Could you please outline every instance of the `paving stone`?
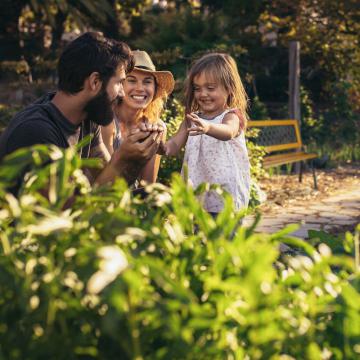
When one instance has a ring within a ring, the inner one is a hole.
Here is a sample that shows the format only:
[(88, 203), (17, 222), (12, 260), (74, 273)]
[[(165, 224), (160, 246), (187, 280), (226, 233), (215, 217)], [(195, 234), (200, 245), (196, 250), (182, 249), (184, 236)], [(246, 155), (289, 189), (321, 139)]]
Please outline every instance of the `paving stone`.
[(257, 228), (256, 231), (258, 233), (260, 233), (273, 234), (281, 230), (284, 227), (274, 228), (276, 227), (272, 227), (270, 228), (266, 227), (264, 228)]
[(329, 225), (326, 225), (318, 223), (306, 223), (306, 224), (301, 227), (308, 229), (309, 231), (310, 229), (313, 230), (320, 230), (324, 228), (326, 228), (324, 227)]
[[(267, 214), (262, 217), (256, 230), (259, 232), (273, 233), (278, 231), (287, 225), (292, 224), (302, 224), (299, 229), (291, 234), (304, 239), (308, 238), (308, 230), (323, 230), (327, 231), (345, 225), (353, 225), (360, 221), (360, 189), (354, 188), (350, 191), (331, 196), (330, 198), (300, 206), (295, 204), (286, 208), (274, 208), (271, 214)], [(244, 220), (244, 226), (250, 226), (254, 220), (254, 216), (247, 216)]]
[[(319, 203), (321, 204), (312, 204), (307, 207), (307, 210), (313, 210), (319, 212), (327, 212), (329, 209), (329, 204)], [(338, 205), (332, 204), (331, 207), (331, 209), (340, 211), (341, 209), (341, 205), (337, 204)]]
[(333, 212), (325, 212), (319, 213), (319, 216), (322, 217), (331, 219), (331, 221), (335, 222), (338, 220), (342, 220), (349, 219), (351, 222), (352, 218), (351, 216), (344, 215), (340, 213), (336, 213), (335, 211)]
[(272, 233), (277, 231), (277, 228), (273, 227), (259, 226), (256, 228), (256, 232), (267, 233), (271, 234)]
[(309, 216), (309, 212), (306, 214), (298, 213), (291, 211), (286, 214), (282, 215), (283, 214), (276, 215), (279, 217), (280, 217), (286, 221), (291, 220), (293, 220), (299, 222), (303, 221), (305, 218)]
[(300, 214), (304, 215), (308, 215), (309, 213), (309, 209), (304, 207), (303, 208), (297, 209), (289, 209), (289, 211), (293, 212), (291, 213), (302, 215)]
[(354, 200), (348, 201), (341, 201), (339, 204), (339, 206), (343, 209), (347, 209), (358, 210), (360, 213), (360, 198), (359, 196), (359, 201), (352, 201)]
[(270, 219), (266, 220), (261, 220), (259, 226), (269, 227), (278, 227), (282, 226), (287, 223), (283, 221), (280, 220), (282, 219)]
[(284, 211), (286, 213), (289, 211), (294, 212), (298, 212), (296, 211), (302, 212), (300, 211), (304, 210), (304, 206), (293, 205), (295, 206), (291, 206), (291, 208), (285, 208)]
[(342, 207), (349, 208), (360, 209), (360, 199), (357, 203), (356, 201), (340, 202), (340, 203)]
[(308, 230), (309, 229), (301, 228), (291, 234), (292, 236), (304, 239), (308, 238)]
[(323, 200), (324, 203), (329, 204), (338, 204), (344, 202), (348, 203), (352, 203), (355, 206), (359, 206), (359, 201), (354, 201), (354, 198), (360, 198), (360, 195), (356, 194), (352, 192), (342, 196), (336, 196)]
[(340, 212), (343, 215), (354, 217), (360, 217), (360, 207), (359, 209), (349, 208), (342, 208)]
[(329, 226), (335, 227), (340, 226), (347, 225), (351, 225), (356, 223), (360, 220), (358, 220), (355, 218), (351, 219), (338, 219), (334, 222), (329, 224)]
[(313, 223), (325, 225), (325, 224), (329, 224), (329, 218), (325, 218), (313, 215), (310, 215), (304, 219), (304, 222), (307, 223)]

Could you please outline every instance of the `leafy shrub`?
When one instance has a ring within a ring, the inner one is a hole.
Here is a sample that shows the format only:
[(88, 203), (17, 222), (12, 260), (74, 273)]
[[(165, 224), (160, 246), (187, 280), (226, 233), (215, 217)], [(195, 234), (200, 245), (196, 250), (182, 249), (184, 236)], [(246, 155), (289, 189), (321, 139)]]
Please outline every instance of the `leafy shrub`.
[(30, 72), (30, 68), (28, 63), (24, 60), (19, 60), (21, 61), (4, 61), (0, 62), (0, 75), (3, 77), (17, 78), (20, 76), (27, 76)]
[(329, 94), (329, 102), (315, 113), (315, 107), (311, 99), (308, 91), (304, 88), (301, 89), (302, 113), (302, 126), (301, 131), (305, 143), (311, 144), (323, 153), (327, 153), (334, 160), (360, 160), (360, 152), (359, 147), (360, 139), (359, 135), (360, 125), (359, 105), (354, 97), (356, 93), (356, 87), (345, 81), (341, 81), (332, 84), (328, 90)]
[(208, 14), (191, 9), (186, 6), (181, 6), (180, 8), (172, 11), (153, 14), (149, 13), (143, 16), (141, 20), (146, 31), (133, 41), (133, 47), (143, 49), (149, 52), (156, 63), (172, 71), (176, 79), (183, 79), (188, 67), (192, 61), (207, 52), (214, 51), (228, 52), (236, 58), (244, 56), (247, 52), (245, 48), (238, 43), (234, 41), (234, 37), (228, 35), (228, 25), (223, 15), (219, 13), (213, 14)]
[[(273, 235), (254, 234), (254, 227), (235, 229), (241, 215), (233, 212), (231, 198), (225, 194), (225, 208), (216, 221), (203, 211), (196, 197), (204, 188), (194, 191), (186, 186), (178, 176), (174, 176), (169, 187), (159, 184), (148, 186), (150, 194), (145, 200), (133, 196), (123, 181), (117, 180), (114, 185), (91, 188), (80, 170), (82, 166), (93, 166), (97, 163), (80, 160), (72, 149), (60, 150), (54, 147), (36, 146), (31, 151), (24, 149), (10, 156), (0, 168), (0, 357), (8, 359), (32, 359), (53, 358), (55, 353), (58, 359), (98, 358), (103, 359), (291, 359), (355, 359), (359, 356), (360, 322), (359, 266), (350, 256), (359, 245), (359, 234), (347, 236), (347, 253), (333, 256), (329, 247), (322, 243), (315, 247), (287, 235), (295, 228), (290, 226)], [(11, 183), (15, 174), (30, 164), (36, 169), (27, 175), (18, 199), (3, 190), (5, 185)], [(297, 256), (279, 256), (278, 246), (281, 241), (302, 250)], [(71, 209), (63, 210), (75, 191), (79, 194), (72, 201)], [(44, 197), (38, 188), (48, 189), (48, 197)]]
[(260, 100), (258, 96), (255, 96), (251, 102), (250, 112), (249, 116), (250, 115), (251, 120), (265, 120), (269, 118), (269, 116), (266, 105)]
[(316, 119), (314, 112), (314, 105), (312, 101), (309, 93), (305, 87), (300, 87), (301, 109), (301, 134), (303, 142), (306, 144), (314, 143), (316, 138), (316, 134), (319, 129), (321, 125), (321, 121), (317, 121), (320, 119)]
[[(184, 118), (184, 108), (179, 101), (174, 98), (172, 101), (169, 101), (169, 107), (163, 112), (162, 116), (162, 120), (166, 123), (167, 129), (167, 138), (172, 137), (176, 133), (180, 126)], [(184, 153), (184, 150), (176, 157), (170, 157), (162, 156), (161, 161), (161, 165), (159, 171), (159, 181), (164, 184), (168, 185), (172, 174), (175, 172), (180, 172)]]

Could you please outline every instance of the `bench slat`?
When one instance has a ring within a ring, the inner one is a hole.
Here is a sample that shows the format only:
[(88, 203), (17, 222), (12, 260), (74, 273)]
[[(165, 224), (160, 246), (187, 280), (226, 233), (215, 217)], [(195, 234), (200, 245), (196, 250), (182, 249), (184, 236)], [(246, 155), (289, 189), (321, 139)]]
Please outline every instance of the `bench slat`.
[(297, 153), (291, 153), (266, 156), (264, 159), (264, 167), (267, 168), (282, 165), (288, 163), (292, 163), (300, 161), (308, 160), (312, 159), (317, 158), (317, 154), (312, 153), (308, 153), (301, 152)]
[(301, 137), (298, 128), (298, 124), (296, 120), (258, 120), (254, 121), (248, 121), (248, 127), (258, 128), (260, 132), (257, 139), (257, 144), (264, 146), (264, 149), (268, 152), (297, 149), (302, 147)]
[[(302, 143), (298, 120), (291, 119), (293, 120), (257, 120), (248, 122), (248, 127), (258, 128), (260, 131), (258, 135), (258, 145), (262, 145), (267, 152), (270, 153), (287, 150), (295, 149), (299, 150), (296, 152), (290, 152), (271, 155), (266, 155), (263, 160), (263, 164), (264, 168), (268, 168), (312, 159), (319, 157), (314, 153), (305, 153), (302, 149)], [(317, 184), (315, 170), (313, 166), (312, 167), (314, 182), (314, 188), (317, 189)], [(302, 166), (300, 166), (299, 180), (301, 183), (302, 177)]]

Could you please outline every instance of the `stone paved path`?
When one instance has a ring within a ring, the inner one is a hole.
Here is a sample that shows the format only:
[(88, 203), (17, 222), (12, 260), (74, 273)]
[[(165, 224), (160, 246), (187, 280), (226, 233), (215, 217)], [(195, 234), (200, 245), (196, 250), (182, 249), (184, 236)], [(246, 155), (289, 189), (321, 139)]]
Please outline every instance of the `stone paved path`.
[[(356, 185), (355, 186), (341, 190), (335, 194), (324, 199), (306, 203), (294, 205), (276, 211), (276, 213), (263, 215), (257, 229), (260, 232), (272, 233), (278, 231), (286, 225), (296, 223), (302, 225), (299, 229), (291, 234), (297, 237), (307, 239), (309, 229), (330, 231), (360, 223), (360, 187)], [(245, 226), (251, 223), (253, 216), (249, 216), (244, 219)]]

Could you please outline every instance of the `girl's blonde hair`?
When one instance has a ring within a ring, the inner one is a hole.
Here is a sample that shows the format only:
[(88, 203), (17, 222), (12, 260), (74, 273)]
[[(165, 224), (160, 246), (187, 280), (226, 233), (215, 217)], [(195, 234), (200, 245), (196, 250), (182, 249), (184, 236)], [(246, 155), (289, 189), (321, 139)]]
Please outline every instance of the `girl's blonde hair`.
[(228, 93), (227, 107), (237, 109), (243, 117), (243, 127), (245, 127), (248, 116), (247, 117), (248, 98), (241, 80), (235, 60), (230, 55), (223, 53), (210, 53), (203, 56), (192, 64), (185, 83), (185, 105), (187, 113), (201, 110), (194, 97), (194, 91), (193, 84), (194, 78), (203, 73), (208, 77), (219, 82)]

